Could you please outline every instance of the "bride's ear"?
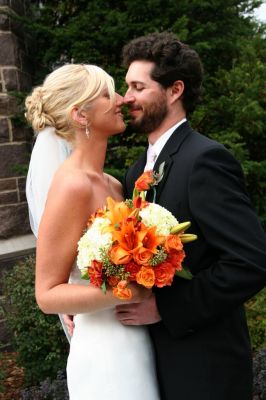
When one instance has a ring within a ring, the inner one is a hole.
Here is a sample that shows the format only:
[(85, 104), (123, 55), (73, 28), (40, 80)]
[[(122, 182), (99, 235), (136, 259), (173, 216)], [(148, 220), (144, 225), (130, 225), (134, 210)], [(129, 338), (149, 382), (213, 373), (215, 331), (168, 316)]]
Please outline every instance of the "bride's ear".
[(87, 117), (85, 112), (80, 110), (78, 107), (73, 107), (70, 114), (72, 120), (79, 125), (85, 127), (87, 123)]

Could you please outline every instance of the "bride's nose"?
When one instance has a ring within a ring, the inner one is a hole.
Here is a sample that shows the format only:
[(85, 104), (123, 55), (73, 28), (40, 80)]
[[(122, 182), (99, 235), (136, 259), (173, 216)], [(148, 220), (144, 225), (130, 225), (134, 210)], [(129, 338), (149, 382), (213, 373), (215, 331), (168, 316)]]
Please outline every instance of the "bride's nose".
[(116, 105), (121, 106), (123, 103), (123, 97), (117, 93), (116, 94)]

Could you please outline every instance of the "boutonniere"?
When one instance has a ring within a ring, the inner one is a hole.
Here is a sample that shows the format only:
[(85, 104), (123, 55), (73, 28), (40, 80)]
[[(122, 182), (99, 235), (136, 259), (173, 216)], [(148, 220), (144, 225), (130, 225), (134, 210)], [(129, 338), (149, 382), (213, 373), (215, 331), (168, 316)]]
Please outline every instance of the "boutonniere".
[(146, 171), (136, 180), (134, 189), (133, 194), (133, 199), (139, 196), (144, 200), (145, 200), (147, 190), (153, 189), (153, 198), (152, 202), (154, 203), (156, 198), (156, 186), (160, 183), (163, 178), (164, 174), (164, 170), (165, 162), (164, 162), (160, 164), (158, 172), (151, 170)]

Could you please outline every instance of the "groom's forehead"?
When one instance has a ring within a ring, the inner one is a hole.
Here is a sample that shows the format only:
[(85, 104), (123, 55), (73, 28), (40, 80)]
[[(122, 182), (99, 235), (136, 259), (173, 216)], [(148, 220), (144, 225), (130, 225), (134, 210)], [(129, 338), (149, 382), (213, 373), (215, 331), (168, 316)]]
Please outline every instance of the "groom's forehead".
[(142, 83), (147, 82), (147, 80), (152, 80), (150, 74), (155, 64), (149, 61), (140, 60), (138, 61), (133, 61), (130, 65), (126, 74), (126, 75), (125, 79), (127, 83), (137, 82)]

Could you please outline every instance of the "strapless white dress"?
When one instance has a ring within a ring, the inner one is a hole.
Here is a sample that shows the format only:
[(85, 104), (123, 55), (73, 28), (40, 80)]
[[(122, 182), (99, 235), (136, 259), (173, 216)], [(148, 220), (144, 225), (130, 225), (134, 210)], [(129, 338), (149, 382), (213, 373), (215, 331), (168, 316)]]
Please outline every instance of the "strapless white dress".
[[(74, 317), (75, 327), (73, 336), (71, 340), (67, 368), (67, 377), (70, 400), (159, 400), (158, 387), (156, 377), (154, 355), (148, 332), (145, 326), (123, 326), (115, 317), (114, 308), (85, 314), (79, 314)], [(86, 284), (86, 281), (79, 279), (80, 273), (76, 268), (71, 275), (70, 283)]]

